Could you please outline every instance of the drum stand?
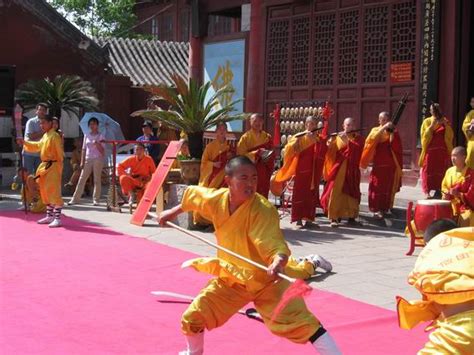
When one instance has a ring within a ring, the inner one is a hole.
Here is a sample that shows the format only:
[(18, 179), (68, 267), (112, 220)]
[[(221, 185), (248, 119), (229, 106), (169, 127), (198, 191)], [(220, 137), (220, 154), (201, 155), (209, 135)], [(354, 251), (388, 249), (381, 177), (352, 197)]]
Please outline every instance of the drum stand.
[(407, 228), (409, 232), (410, 236), (410, 244), (409, 251), (405, 254), (410, 257), (413, 253), (415, 249), (415, 247), (424, 247), (425, 245), (423, 237), (416, 234), (417, 233), (413, 230), (411, 222), (412, 222), (413, 216), (412, 214), (413, 202), (410, 201), (407, 208), (406, 216), (406, 220)]

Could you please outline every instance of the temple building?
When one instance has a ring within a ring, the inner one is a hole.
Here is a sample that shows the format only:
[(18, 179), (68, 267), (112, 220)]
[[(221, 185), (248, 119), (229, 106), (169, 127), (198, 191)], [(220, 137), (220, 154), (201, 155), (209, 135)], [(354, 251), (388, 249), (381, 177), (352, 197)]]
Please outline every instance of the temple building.
[(270, 114), (278, 103), (283, 107), (304, 107), (329, 100), (335, 110), (330, 125), (332, 131), (340, 129), (344, 117), (354, 117), (360, 127), (370, 128), (375, 125), (379, 111), (394, 111), (403, 95), (408, 92), (409, 98), (398, 127), (404, 144), (404, 168), (418, 169), (416, 165), (419, 149), (419, 129), (422, 119), (427, 116), (430, 102), (439, 102), (444, 113), (452, 122), (458, 144), (464, 143), (460, 125), (469, 107), (469, 99), (474, 93), (474, 59), (474, 5), (468, 0), (270, 0), (190, 0), (141, 2), (135, 9), (140, 21), (152, 18), (141, 26), (140, 31), (154, 35), (159, 40), (187, 40), (186, 31), (190, 32), (190, 75), (201, 80), (213, 80), (217, 84), (230, 81), (244, 99), (244, 111), (261, 112), (265, 115), (267, 129), (273, 133), (273, 119)]

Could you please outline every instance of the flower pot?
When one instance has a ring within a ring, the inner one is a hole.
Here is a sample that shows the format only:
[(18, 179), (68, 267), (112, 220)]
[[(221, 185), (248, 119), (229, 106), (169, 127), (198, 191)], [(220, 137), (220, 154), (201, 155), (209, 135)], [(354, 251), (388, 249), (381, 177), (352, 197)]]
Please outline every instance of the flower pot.
[(180, 160), (181, 172), (181, 176), (185, 184), (192, 185), (197, 185), (199, 181), (200, 173), (200, 165), (201, 161), (196, 159), (191, 159), (193, 160)]

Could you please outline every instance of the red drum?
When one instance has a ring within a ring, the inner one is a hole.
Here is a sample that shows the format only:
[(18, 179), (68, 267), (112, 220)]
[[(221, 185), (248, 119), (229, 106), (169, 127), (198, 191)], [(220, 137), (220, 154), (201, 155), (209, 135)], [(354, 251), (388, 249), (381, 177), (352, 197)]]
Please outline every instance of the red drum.
[(429, 200), (418, 200), (415, 208), (414, 217), (415, 226), (418, 231), (425, 231), (430, 224), (435, 220), (444, 218), (453, 219), (453, 214), (451, 205), (450, 201), (442, 200), (431, 199)]

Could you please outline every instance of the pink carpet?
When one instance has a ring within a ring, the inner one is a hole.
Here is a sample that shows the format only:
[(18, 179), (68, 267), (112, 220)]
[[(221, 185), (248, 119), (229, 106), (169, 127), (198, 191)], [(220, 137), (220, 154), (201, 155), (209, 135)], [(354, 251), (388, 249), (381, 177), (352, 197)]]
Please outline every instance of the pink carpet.
[[(180, 263), (194, 255), (139, 238), (135, 238), (69, 218), (64, 218), (65, 228), (51, 230), (34, 222), (37, 216), (25, 216), (19, 212), (6, 212), (0, 216), (1, 295), (0, 346), (2, 354), (174, 354), (184, 348), (184, 341), (180, 333), (180, 316), (186, 307), (185, 303), (162, 303), (149, 293), (154, 290), (165, 290), (194, 295), (205, 283), (208, 277), (191, 270), (180, 270)], [(423, 345), (427, 337), (420, 328), (410, 332), (398, 329), (395, 313), (390, 311), (352, 300), (336, 294), (315, 290), (307, 301), (310, 307), (335, 337), (345, 354), (413, 354)], [(206, 354), (289, 354), (314, 353), (310, 345), (297, 345), (271, 335), (263, 324), (237, 314), (225, 326), (206, 334)], [(187, 238), (177, 234), (175, 238)]]

